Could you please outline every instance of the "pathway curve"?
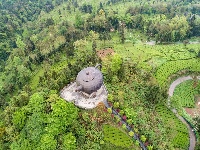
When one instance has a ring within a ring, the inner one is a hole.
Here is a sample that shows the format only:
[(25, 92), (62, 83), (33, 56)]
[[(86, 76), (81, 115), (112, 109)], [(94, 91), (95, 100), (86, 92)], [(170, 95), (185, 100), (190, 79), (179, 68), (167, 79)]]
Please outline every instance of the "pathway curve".
[[(168, 101), (168, 107), (170, 104), (170, 97), (172, 97), (175, 89), (177, 85), (178, 85), (185, 81), (193, 79), (192, 76), (184, 76), (186, 77), (181, 77), (177, 79), (171, 84), (168, 92), (169, 96)], [(190, 141), (190, 143), (189, 150), (194, 150), (196, 142), (196, 138), (192, 128), (191, 127), (185, 120), (185, 119), (176, 113), (175, 113), (178, 118), (186, 125), (189, 131)], [(198, 76), (197, 79), (200, 80), (200, 76)], [(171, 110), (174, 112), (177, 112), (173, 110)]]
[[(191, 127), (185, 120), (184, 118), (177, 114), (175, 109), (172, 110), (175, 114), (187, 127), (189, 131), (190, 141), (190, 143), (189, 150), (194, 150), (196, 142), (196, 138), (192, 128)], [(177, 79), (171, 84), (168, 92), (169, 96), (168, 101), (168, 105), (170, 105), (170, 97), (172, 97), (175, 89), (177, 85), (178, 85), (185, 81), (193, 79), (192, 76), (184, 76), (186, 77), (181, 77)], [(126, 125), (128, 131), (133, 131), (131, 127), (124, 121), (117, 111), (110, 106), (107, 101), (106, 99), (105, 101), (103, 101), (107, 109), (108, 108), (112, 108), (112, 112), (113, 114), (118, 116), (119, 117), (120, 117), (122, 123)], [(147, 149), (144, 145), (144, 144), (135, 133), (134, 135), (134, 139), (138, 141), (140, 143), (140, 147), (144, 150), (148, 150)], [(198, 76), (197, 79), (200, 80), (200, 76)]]

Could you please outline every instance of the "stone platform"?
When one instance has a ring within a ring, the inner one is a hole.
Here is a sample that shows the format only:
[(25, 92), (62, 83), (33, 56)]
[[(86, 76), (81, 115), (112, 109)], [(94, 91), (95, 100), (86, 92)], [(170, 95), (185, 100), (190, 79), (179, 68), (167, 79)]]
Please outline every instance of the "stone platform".
[(108, 94), (106, 89), (103, 83), (100, 89), (95, 92), (94, 92), (91, 94), (90, 95), (86, 93), (81, 91), (77, 92), (75, 91), (77, 87), (77, 86), (76, 82), (73, 83), (70, 84), (70, 85), (63, 88), (60, 93), (60, 96), (64, 99), (69, 102), (72, 102), (77, 106), (81, 108), (88, 109), (92, 109), (96, 107), (100, 102), (103, 102), (107, 100), (107, 96)]

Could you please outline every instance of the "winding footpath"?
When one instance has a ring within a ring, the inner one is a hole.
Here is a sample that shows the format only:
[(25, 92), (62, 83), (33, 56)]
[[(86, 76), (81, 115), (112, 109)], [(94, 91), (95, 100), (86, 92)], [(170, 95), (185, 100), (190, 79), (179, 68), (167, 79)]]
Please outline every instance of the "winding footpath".
[[(190, 143), (189, 150), (194, 150), (196, 142), (196, 138), (192, 128), (191, 127), (185, 120), (184, 118), (179, 115), (173, 110), (172, 110), (175, 114), (187, 127), (189, 131), (190, 141)], [(188, 80), (192, 80), (193, 79), (192, 76), (184, 76), (186, 77), (181, 77), (177, 79), (171, 84), (168, 92), (169, 96), (168, 101), (168, 106), (170, 106), (170, 97), (172, 97), (175, 89), (177, 85), (182, 84), (180, 83), (184, 82)], [(200, 80), (200, 76), (198, 76), (197, 79)]]
[[(175, 109), (172, 109), (172, 112), (175, 113), (175, 114), (179, 120), (181, 120), (187, 127), (189, 132), (190, 142), (189, 150), (194, 150), (196, 142), (196, 138), (192, 128), (191, 127), (185, 120), (184, 118), (177, 113)], [(170, 86), (168, 92), (169, 97), (168, 98), (168, 106), (170, 106), (170, 97), (172, 97), (175, 89), (177, 85), (182, 84), (180, 83), (184, 82), (188, 80), (192, 80), (193, 79), (192, 76), (184, 76), (186, 77), (181, 77), (175, 80)], [(107, 109), (108, 108), (112, 108), (112, 112), (113, 114), (118, 116), (120, 119), (122, 123), (126, 125), (128, 132), (133, 131), (133, 130), (123, 119), (116, 110), (111, 107), (108, 103), (106, 99), (105, 101), (103, 101)], [(134, 134), (133, 138), (139, 142), (140, 146), (143, 150), (147, 150), (147, 149), (144, 144), (136, 134)], [(200, 76), (198, 76), (197, 79), (200, 80)]]
[[(105, 103), (104, 104), (106, 108), (111, 108), (112, 110), (112, 114), (116, 115), (121, 119), (119, 120), (123, 123), (121, 124), (125, 124), (128, 131), (128, 132), (133, 131), (134, 132), (133, 129), (129, 126), (127, 122), (123, 120), (123, 119), (118, 112), (114, 109), (108, 104), (107, 100), (103, 102)], [(144, 144), (136, 134), (135, 133), (134, 134), (133, 138), (138, 141), (140, 146), (143, 150), (147, 150), (147, 149)]]

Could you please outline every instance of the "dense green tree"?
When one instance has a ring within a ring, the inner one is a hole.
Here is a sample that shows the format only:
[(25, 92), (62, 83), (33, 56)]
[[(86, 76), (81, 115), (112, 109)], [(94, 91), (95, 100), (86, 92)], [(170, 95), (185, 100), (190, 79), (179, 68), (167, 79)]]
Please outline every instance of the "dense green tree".
[(158, 22), (154, 24), (154, 28), (151, 30), (155, 31), (156, 39), (157, 41), (164, 42), (162, 41), (168, 42), (175, 41), (184, 40), (184, 37), (185, 39), (189, 30), (189, 25), (187, 21), (186, 22), (186, 17), (182, 16), (182, 17), (175, 16), (177, 17), (175, 17), (170, 20), (164, 19), (163, 18), (161, 22)]
[[(130, 33), (132, 28), (137, 34), (138, 30), (154, 40), (162, 42), (170, 42), (181, 41), (189, 37), (195, 36), (199, 36), (199, 5), (197, 0), (192, 1), (190, 0), (181, 1), (177, 0), (169, 1), (144, 1), (134, 0), (134, 5), (129, 8), (125, 14), (123, 9), (117, 6), (123, 6), (122, 1), (126, 6), (126, 0), (110, 0), (99, 4), (94, 1), (79, 4), (80, 0), (53, 0), (55, 1), (43, 0), (28, 1), (22, 0), (18, 1), (10, 0), (0, 0), (0, 108), (0, 149), (26, 150), (39, 149), (81, 149), (107, 149), (111, 147), (118, 148), (103, 141), (103, 133), (100, 126), (108, 120), (110, 124), (113, 120), (104, 116), (105, 107), (100, 111), (104, 112), (99, 115), (100, 109), (87, 111), (76, 108), (73, 104), (67, 102), (60, 98), (56, 93), (71, 81), (74, 81), (78, 72), (85, 67), (96, 65), (97, 60), (95, 55), (96, 49), (101, 48), (99, 39), (105, 42), (114, 36), (113, 44), (117, 51), (120, 47), (116, 41), (118, 30), (121, 35), (121, 43), (124, 43), (126, 35), (124, 28), (119, 29), (120, 22), (123, 22)], [(169, 133), (164, 131), (170, 127), (164, 126), (162, 121), (157, 116), (156, 112), (152, 112), (152, 106), (162, 100), (167, 98), (165, 89), (160, 88), (154, 80), (151, 74), (140, 68), (140, 61), (138, 64), (131, 59), (130, 62), (124, 62), (119, 54), (115, 54), (102, 60), (105, 83), (112, 96), (111, 100), (116, 108), (122, 109), (120, 115), (127, 114), (128, 122), (136, 127), (135, 132), (145, 136), (144, 141), (151, 139), (150, 143), (157, 149), (172, 149), (173, 145), (169, 142), (173, 137), (167, 137)], [(135, 52), (140, 52), (140, 49), (135, 46)], [(73, 16), (73, 8), (77, 15)], [(198, 58), (200, 54), (195, 49)], [(164, 139), (159, 141), (159, 136)], [(63, 53), (68, 53), (64, 57)], [(39, 82), (34, 86), (35, 82)], [(105, 7), (109, 5), (112, 7)]]
[(80, 28), (82, 28), (84, 24), (84, 20), (82, 18), (80, 14), (77, 14), (75, 17), (75, 27)]
[(24, 127), (26, 119), (26, 114), (25, 110), (20, 110), (22, 111), (17, 111), (13, 114), (13, 118), (12, 123), (13, 121), (14, 126), (16, 126), (16, 128), (20, 130)]
[(200, 142), (197, 142), (195, 146), (195, 150), (200, 150)]
[[(31, 96), (29, 101), (27, 105), (20, 108), (17, 111), (13, 112), (12, 119), (12, 123), (13, 123), (12, 127), (7, 127), (8, 130), (15, 130), (16, 133), (14, 133), (18, 138), (14, 137), (10, 139), (12, 141), (10, 148), (16, 150), (23, 148), (28, 149), (43, 149), (45, 150), (50, 149), (54, 150), (58, 147), (61, 147), (65, 149), (76, 149), (76, 140), (75, 136), (71, 132), (71, 127), (75, 123), (78, 116), (78, 110), (72, 104), (65, 101), (61, 99), (55, 94), (50, 95), (47, 99), (44, 92), (35, 93)], [(58, 143), (59, 138), (58, 137), (59, 135), (63, 135), (60, 137), (62, 142)]]
[(95, 17), (91, 19), (90, 17), (89, 19), (91, 20), (85, 21), (87, 22), (86, 25), (85, 24), (87, 30), (90, 31), (92, 30), (99, 33), (108, 32), (110, 31), (111, 25), (109, 21), (108, 21), (106, 17), (105, 12), (103, 9), (100, 9), (98, 13)]
[(52, 25), (54, 25), (54, 20), (52, 18), (48, 18), (46, 21), (45, 25), (47, 26), (45, 27), (48, 27)]
[(76, 148), (76, 139), (71, 132), (63, 136), (63, 149), (70, 150), (75, 150)]
[(24, 42), (22, 41), (20, 36), (18, 34), (16, 42), (18, 48), (22, 49), (23, 51), (25, 47), (26, 46)]
[(82, 5), (79, 9), (81, 11), (85, 13), (90, 13), (91, 14), (92, 13), (92, 9), (93, 9), (92, 5), (88, 4), (86, 4)]
[(119, 24), (119, 29), (121, 41), (122, 44), (124, 44), (125, 40), (125, 23), (121, 22)]
[(124, 72), (122, 72), (120, 70), (122, 66), (123, 61), (120, 55), (119, 54), (115, 54), (112, 56), (108, 56), (108, 57), (104, 59), (103, 64), (102, 71), (106, 76), (105, 80), (109, 81), (113, 81), (111, 80), (117, 78)]
[(52, 134), (46, 134), (42, 135), (40, 142), (40, 146), (36, 149), (40, 150), (55, 150), (57, 146), (57, 142)]
[(100, 33), (99, 38), (101, 41), (104, 41), (104, 47), (105, 45), (106, 40), (111, 40), (111, 36), (109, 32), (103, 31), (105, 32)]
[[(77, 112), (77, 108), (74, 107), (73, 104), (69, 103), (67, 103), (63, 100), (61, 100), (57, 98), (59, 100), (54, 103), (51, 104), (52, 110), (52, 111), (48, 116), (48, 121), (47, 119), (48, 124), (45, 129), (47, 132), (53, 135), (58, 135), (59, 133), (63, 133), (68, 126), (74, 123), (72, 122), (75, 120), (76, 120), (78, 114)], [(51, 97), (50, 101), (52, 99)]]
[[(7, 64), (5, 68), (4, 74), (2, 76), (3, 80), (2, 87), (4, 92), (2, 93), (7, 93), (8, 91), (12, 91), (17, 88), (19, 87), (20, 88), (29, 80), (30, 76), (30, 70), (25, 67), (24, 63), (20, 57), (19, 56), (15, 56), (11, 55), (7, 61)], [(23, 51), (20, 50), (22, 53), (18, 53), (18, 55), (22, 55), (23, 56)]]
[(197, 15), (192, 15), (189, 19), (189, 23), (191, 27), (191, 34), (192, 36), (196, 36), (200, 35), (200, 17), (196, 16)]

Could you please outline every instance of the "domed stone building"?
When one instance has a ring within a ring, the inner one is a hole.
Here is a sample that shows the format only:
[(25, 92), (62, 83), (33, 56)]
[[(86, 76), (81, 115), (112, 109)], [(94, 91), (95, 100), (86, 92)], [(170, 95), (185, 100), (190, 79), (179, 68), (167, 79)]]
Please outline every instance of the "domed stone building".
[(107, 91), (103, 83), (103, 76), (101, 72), (98, 68), (98, 67), (102, 65), (98, 65), (94, 67), (89, 67), (85, 68), (79, 72), (76, 78), (76, 82), (75, 82), (71, 84), (66, 87), (64, 87), (60, 93), (60, 96), (64, 99), (70, 102), (72, 102), (77, 106), (81, 108), (90, 109), (94, 108), (101, 102), (103, 102), (107, 100)]

